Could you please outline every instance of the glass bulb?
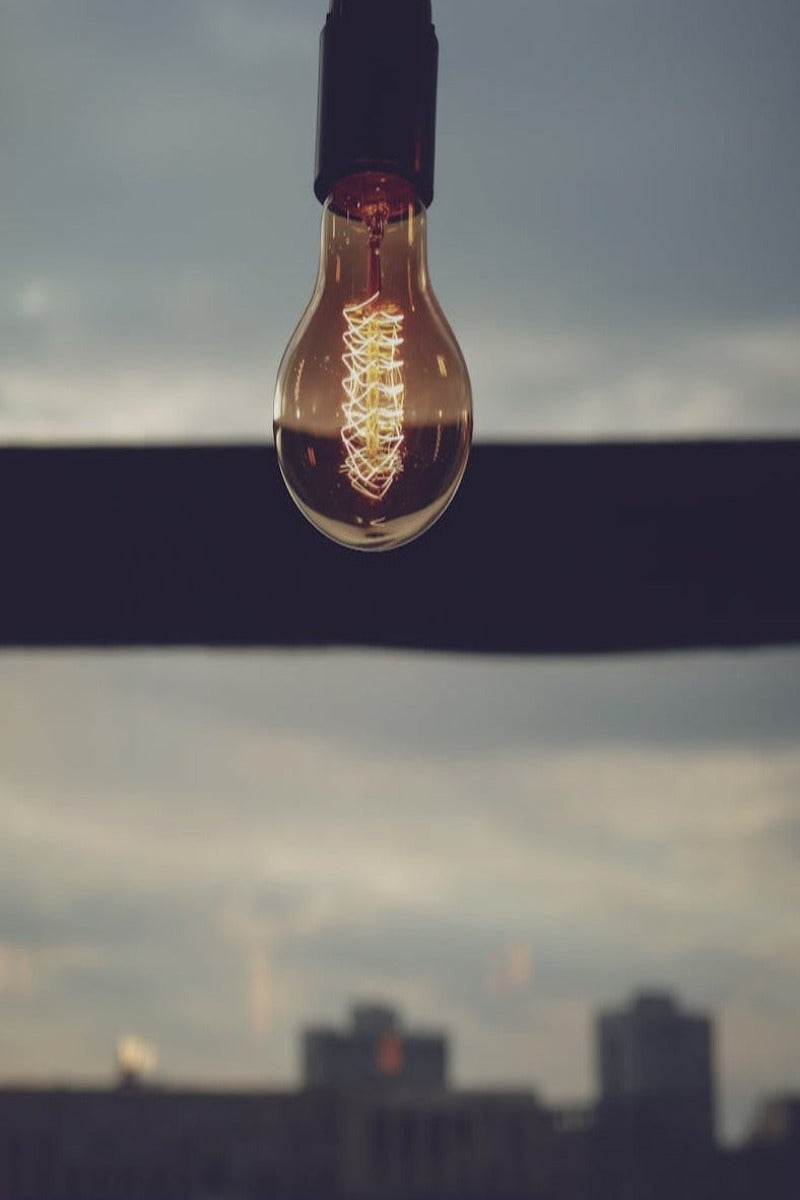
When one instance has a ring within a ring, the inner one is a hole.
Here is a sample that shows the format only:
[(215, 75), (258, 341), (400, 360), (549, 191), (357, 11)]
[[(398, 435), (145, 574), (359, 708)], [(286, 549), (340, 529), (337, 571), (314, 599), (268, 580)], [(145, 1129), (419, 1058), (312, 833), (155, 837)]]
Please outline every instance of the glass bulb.
[(425, 531), (444, 511), (461, 482), (470, 449), (472, 425), (471, 387), (462, 353), (429, 285), (426, 247), (426, 212), (411, 184), (398, 177), (368, 173), (342, 179), (324, 205), (320, 268), (315, 292), (284, 355), (277, 380), (274, 416), (275, 442), (283, 477), (297, 505), (317, 529), (341, 545), (364, 550), (390, 549), (406, 543)]

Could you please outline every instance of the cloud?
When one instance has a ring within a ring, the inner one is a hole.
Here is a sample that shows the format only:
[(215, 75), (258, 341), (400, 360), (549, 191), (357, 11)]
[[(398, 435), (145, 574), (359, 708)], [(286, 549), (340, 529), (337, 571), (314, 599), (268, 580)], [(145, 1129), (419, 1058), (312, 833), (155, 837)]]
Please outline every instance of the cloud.
[[(296, 1030), (304, 1018), (337, 1021), (355, 995), (383, 995), (401, 1004), (413, 1024), (444, 1025), (455, 1033), (455, 1079), (536, 1084), (550, 1097), (567, 1099), (590, 1093), (591, 1014), (646, 983), (673, 988), (688, 1002), (719, 1014), (769, 1012), (778, 1029), (791, 1026), (800, 998), (796, 933), (797, 873), (791, 833), (798, 818), (796, 653), (579, 663), (491, 663), (338, 654), (5, 656), (0, 681), (0, 938), (4, 947), (2, 1004), (14, 1046), (4, 1049), (8, 1073), (108, 1073), (117, 1036), (126, 1029), (143, 1029), (159, 1044), (167, 1077), (273, 1081), (294, 1078)], [(741, 1059), (729, 1088), (729, 1039), (720, 1051), (730, 1130), (739, 1129), (757, 1094), (779, 1083), (773, 1050)]]
[(30, 953), (15, 946), (7, 943), (0, 942), (0, 996), (12, 993), (26, 994), (31, 990), (33, 983), (33, 967)]
[[(600, 9), (588, 0), (532, 6), (506, 0), (501, 20), (483, 4), (439, 0), (435, 15), (442, 45), (437, 196), (430, 220), (433, 281), (473, 366), (480, 436), (694, 436), (705, 433), (797, 432), (799, 262), (794, 221), (800, 199), (793, 117), (800, 101), (794, 58), (798, 17), (790, 5), (711, 1), (691, 11), (626, 1)], [(313, 288), (320, 212), (312, 193), (318, 40), (326, 6), (311, 0), (265, 6), (246, 0), (135, 6), (32, 0), (7, 5), (0, 57), (4, 115), (0, 147), (5, 162), (0, 289), (0, 438), (5, 439), (266, 438), (272, 386), (280, 356)]]
[(196, 362), (184, 368), (165, 363), (145, 365), (128, 361), (102, 367), (63, 369), (0, 368), (0, 413), (4, 441), (30, 443), (110, 443), (272, 440), (272, 372), (252, 366), (221, 368)]
[[(476, 404), (476, 438), (628, 438), (782, 435), (796, 433), (800, 379), (800, 326), (792, 324), (743, 326), (648, 339), (601, 336), (575, 329), (569, 334), (517, 325), (464, 330), (461, 341), (468, 357)], [(255, 358), (232, 336), (224, 358), (203, 344), (203, 329), (227, 303), (210, 280), (189, 274), (155, 303), (151, 319), (173, 329), (174, 341), (170, 358), (136, 361), (129, 353), (117, 359), (107, 348), (92, 366), (77, 361), (65, 372), (61, 355), (67, 328), (82, 322), (80, 301), (58, 297), (57, 289), (34, 283), (27, 284), (19, 300), (21, 319), (18, 346), (37, 342), (47, 360), (33, 367), (9, 358), (0, 370), (3, 436), (8, 440), (56, 440), (92, 442), (166, 440), (271, 440), (273, 384), (282, 347), (275, 345)], [(180, 363), (174, 351), (193, 342), (197, 348)]]
[(533, 951), (529, 944), (518, 942), (507, 946), (501, 955), (490, 960), (487, 973), (487, 985), (490, 993), (502, 996), (529, 989), (533, 980)]
[(556, 332), (517, 325), (471, 330), (462, 340), (467, 351), (476, 399), (476, 431), (481, 437), (527, 437), (533, 440), (568, 437), (667, 438), (790, 434), (796, 431), (797, 397), (800, 392), (800, 325), (791, 321), (770, 326), (744, 325), (665, 333), (658, 337), (630, 333)]
[[(462, 256), (482, 284), (472, 294), (485, 295), (486, 277), (478, 268), (482, 240), (493, 252), (495, 289), (485, 311), (501, 306), (506, 317), (521, 304), (524, 312), (607, 328), (688, 327), (709, 320), (724, 324), (766, 316), (782, 319), (797, 312), (796, 249), (786, 258), (781, 248), (791, 241), (791, 213), (798, 196), (797, 162), (787, 151), (799, 91), (789, 48), (797, 35), (798, 15), (777, 2), (769, 3), (761, 21), (745, 1), (712, 0), (689, 11), (631, 0), (601, 7), (587, 0), (565, 5), (549, 0), (533, 9), (516, 1), (506, 6), (504, 20), (488, 21), (479, 4), (461, 5), (448, 30), (447, 52), (455, 58), (442, 91), (440, 166), (453, 195), (467, 197), (474, 233)], [(459, 263), (448, 235), (448, 262)]]
[(269, 1028), (271, 1014), (270, 997), (270, 966), (266, 950), (262, 947), (253, 951), (251, 959), (250, 978), (249, 986), (252, 1028), (255, 1036), (262, 1040)]

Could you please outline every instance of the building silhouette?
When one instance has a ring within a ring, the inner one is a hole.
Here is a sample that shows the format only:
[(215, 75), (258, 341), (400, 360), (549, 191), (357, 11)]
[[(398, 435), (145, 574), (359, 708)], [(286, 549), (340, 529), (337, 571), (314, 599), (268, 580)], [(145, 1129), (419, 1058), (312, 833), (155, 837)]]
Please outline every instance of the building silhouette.
[(552, 1157), (552, 1128), (548, 1113), (530, 1092), (387, 1093), (322, 1089), (264, 1093), (206, 1092), (141, 1086), (86, 1090), (50, 1089), (0, 1089), (0, 1197), (4, 1200), (438, 1200), (529, 1200), (550, 1195), (545, 1186)]
[(204, 1091), (142, 1085), (99, 1089), (0, 1089), (0, 1197), (4, 1200), (277, 1200), (315, 1200), (343, 1196), (346, 1185), (340, 1135), (342, 1127), (340, 1107), (332, 1094)]
[[(395, 1011), (381, 1006), (358, 1006), (344, 1031), (307, 1029), (302, 1039), (305, 1087), (292, 1091), (191, 1090), (155, 1085), (144, 1076), (121, 1070), (116, 1087), (88, 1089), (0, 1087), (0, 1200), (677, 1200), (796, 1200), (800, 1194), (800, 1096), (777, 1096), (764, 1101), (748, 1142), (731, 1150), (714, 1145), (710, 1018), (684, 1014), (671, 998), (646, 993), (618, 1012), (602, 1014), (596, 1025), (600, 1096), (597, 1103), (548, 1108), (529, 1090), (459, 1091), (446, 1086), (447, 1039), (442, 1035), (405, 1032)], [(138, 1043), (123, 1063), (139, 1065)]]
[(637, 995), (625, 1009), (600, 1014), (596, 1024), (596, 1062), (600, 1112), (606, 1123), (634, 1121), (643, 1128), (650, 1126), (662, 1139), (681, 1140), (696, 1145), (712, 1145), (715, 1133), (715, 1097), (712, 1044), (712, 1023), (709, 1016), (683, 1013), (673, 998), (667, 994), (648, 992)]
[(308, 1028), (303, 1035), (303, 1081), (305, 1086), (344, 1089), (363, 1088), (402, 1091), (434, 1091), (446, 1088), (448, 1050), (446, 1038), (443, 1033), (404, 1031), (397, 1011), (385, 1005), (362, 1004), (352, 1007), (350, 1026), (344, 1030), (329, 1028)]

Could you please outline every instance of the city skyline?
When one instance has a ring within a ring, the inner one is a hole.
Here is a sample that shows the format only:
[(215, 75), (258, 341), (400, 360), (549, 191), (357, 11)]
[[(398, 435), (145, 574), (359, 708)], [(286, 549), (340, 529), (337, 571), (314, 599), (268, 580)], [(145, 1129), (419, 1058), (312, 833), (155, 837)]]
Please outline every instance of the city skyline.
[[(528, 1085), (460, 1088), (448, 1077), (454, 1049), (450, 1032), (443, 1027), (409, 1025), (387, 995), (353, 999), (345, 1025), (299, 1025), (296, 1031), (300, 1069), (285, 1091), (331, 1092), (425, 1102), (445, 1093), (488, 1100), (530, 1101), (550, 1113), (555, 1129), (565, 1133), (602, 1127), (605, 1121), (649, 1120), (650, 1105), (655, 1105), (657, 1135), (667, 1146), (676, 1135), (689, 1153), (706, 1146), (724, 1146), (714, 1117), (721, 1084), (714, 1059), (715, 1014), (688, 1011), (676, 994), (639, 987), (619, 999), (615, 1008), (597, 1011), (592, 1018), (593, 1093), (589, 1096), (553, 1104), (535, 1080)], [(113, 1072), (104, 1087), (169, 1095), (276, 1096), (274, 1080), (243, 1088), (234, 1082), (172, 1080), (159, 1073), (158, 1048), (132, 1033), (118, 1038)], [(744, 1148), (783, 1137), (792, 1139), (794, 1126), (774, 1125), (777, 1110), (800, 1111), (800, 1092), (784, 1089), (759, 1095), (750, 1123), (732, 1146)], [(0, 1080), (0, 1096), (82, 1093), (88, 1087), (88, 1080)]]
[(794, 919), (798, 884), (794, 852), (800, 711), (798, 653), (790, 651), (736, 655), (687, 655), (609, 661), (515, 662), (338, 652), (240, 654), (4, 654), (0, 676), (0, 1003), (2, 1076), (106, 1076), (115, 1039), (126, 1029), (156, 1043), (170, 1078), (287, 1081), (296, 1077), (296, 1018), (335, 1019), (352, 994), (389, 993), (421, 1023), (443, 1020), (455, 1031), (458, 1083), (539, 1082), (551, 1101), (590, 1094), (590, 1015), (641, 980), (676, 991), (690, 1004), (718, 1013), (722, 1130), (734, 1137), (749, 1123), (758, 1095), (797, 1086), (800, 988)]

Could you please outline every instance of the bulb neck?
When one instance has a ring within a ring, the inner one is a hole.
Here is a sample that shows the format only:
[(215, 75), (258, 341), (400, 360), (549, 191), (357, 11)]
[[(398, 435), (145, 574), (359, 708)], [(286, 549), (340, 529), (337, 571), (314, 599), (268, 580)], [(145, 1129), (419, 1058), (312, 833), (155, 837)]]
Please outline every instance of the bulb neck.
[(369, 172), (397, 176), (409, 182), (426, 208), (433, 200), (434, 176), (438, 43), (432, 22), (430, 0), (333, 0), (321, 38), (315, 193), (322, 204), (344, 177)]
[(401, 177), (367, 174), (347, 177), (337, 183), (324, 205), (318, 288), (341, 291), (342, 303), (350, 303), (381, 293), (402, 306), (413, 304), (416, 296), (426, 291), (428, 284), (426, 210), (411, 185)]
[(330, 206), (339, 214), (363, 220), (369, 227), (378, 222), (386, 223), (406, 217), (420, 208), (420, 201), (413, 186), (408, 180), (396, 175), (389, 175), (378, 172), (367, 172), (346, 176), (336, 181), (330, 194)]

